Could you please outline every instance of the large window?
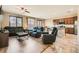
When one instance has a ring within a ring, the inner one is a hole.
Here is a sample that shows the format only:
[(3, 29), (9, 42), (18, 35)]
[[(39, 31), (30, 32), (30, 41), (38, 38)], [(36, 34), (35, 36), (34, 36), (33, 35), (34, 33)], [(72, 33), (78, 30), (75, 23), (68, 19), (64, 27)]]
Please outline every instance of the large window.
[(29, 29), (33, 29), (34, 25), (35, 27), (34, 20), (33, 18), (32, 18), (28, 18), (28, 27)]
[(28, 27), (29, 29), (33, 29), (33, 27), (38, 27), (36, 26), (40, 27), (44, 27), (45, 21), (46, 20), (41, 20), (33, 18), (28, 18)]
[(37, 26), (42, 27), (44, 26), (44, 22), (46, 21), (43, 20), (37, 20)]
[(10, 16), (10, 18), (9, 23), (10, 27), (22, 27), (22, 17), (20, 17)]
[(17, 18), (17, 27), (21, 27), (22, 25), (22, 18)]
[(10, 17), (10, 21), (9, 19), (10, 25), (12, 27), (16, 27), (16, 17)]

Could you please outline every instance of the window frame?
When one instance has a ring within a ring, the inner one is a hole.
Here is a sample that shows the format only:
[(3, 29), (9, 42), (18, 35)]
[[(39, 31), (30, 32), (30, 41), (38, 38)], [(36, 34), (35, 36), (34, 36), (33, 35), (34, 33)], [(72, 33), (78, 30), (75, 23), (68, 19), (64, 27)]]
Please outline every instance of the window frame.
[[(9, 16), (9, 26), (12, 27), (14, 26), (11, 26), (10, 19), (10, 17), (16, 17), (16, 26), (14, 27), (23, 27), (23, 17), (15, 16)], [(21, 18), (21, 26), (17, 26), (17, 18)]]

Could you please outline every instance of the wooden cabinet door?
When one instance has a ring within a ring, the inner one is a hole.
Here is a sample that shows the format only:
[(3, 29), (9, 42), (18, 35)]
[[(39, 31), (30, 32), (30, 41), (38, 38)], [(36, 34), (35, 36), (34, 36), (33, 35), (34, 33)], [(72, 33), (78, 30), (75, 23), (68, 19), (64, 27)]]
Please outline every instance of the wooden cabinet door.
[(69, 18), (69, 24), (74, 24), (74, 19), (73, 18)]
[(65, 31), (65, 33), (72, 34), (74, 34), (74, 28), (66, 28)]
[(71, 18), (67, 18), (63, 19), (65, 20), (65, 24), (74, 24), (74, 20), (72, 16)]
[(66, 25), (67, 23), (68, 25), (68, 19), (66, 18), (64, 20)]
[(74, 28), (70, 28), (70, 34), (74, 34)]
[(66, 27), (65, 32), (66, 33), (68, 33), (68, 29)]

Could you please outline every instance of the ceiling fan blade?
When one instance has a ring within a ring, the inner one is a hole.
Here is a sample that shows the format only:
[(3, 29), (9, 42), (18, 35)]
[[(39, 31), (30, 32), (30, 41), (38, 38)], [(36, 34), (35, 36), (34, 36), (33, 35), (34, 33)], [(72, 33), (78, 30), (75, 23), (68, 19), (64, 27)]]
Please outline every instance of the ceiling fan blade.
[(29, 11), (25, 11), (25, 12), (30, 13)]
[(31, 12), (27, 11), (27, 9), (23, 7), (20, 7), (22, 11), (29, 13)]

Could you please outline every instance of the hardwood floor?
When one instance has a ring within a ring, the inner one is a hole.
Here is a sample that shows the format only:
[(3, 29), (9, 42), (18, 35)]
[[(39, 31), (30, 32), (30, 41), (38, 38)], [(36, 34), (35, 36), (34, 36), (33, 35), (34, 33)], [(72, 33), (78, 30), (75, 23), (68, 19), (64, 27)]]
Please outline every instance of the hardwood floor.
[(59, 37), (57, 36), (56, 42), (52, 45), (44, 45), (41, 40), (43, 39), (40, 38), (36, 39), (38, 38), (29, 37), (28, 39), (24, 37), (21, 39), (25, 39), (21, 42), (20, 43), (16, 37), (10, 37), (9, 40), (9, 46), (4, 48), (0, 48), (0, 52), (3, 53), (76, 53), (77, 52), (77, 48), (78, 46), (76, 40), (77, 42), (76, 38), (77, 40), (76, 35), (66, 34), (66, 36)]

